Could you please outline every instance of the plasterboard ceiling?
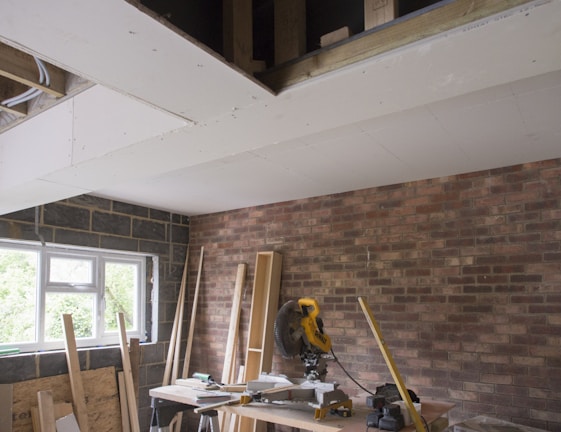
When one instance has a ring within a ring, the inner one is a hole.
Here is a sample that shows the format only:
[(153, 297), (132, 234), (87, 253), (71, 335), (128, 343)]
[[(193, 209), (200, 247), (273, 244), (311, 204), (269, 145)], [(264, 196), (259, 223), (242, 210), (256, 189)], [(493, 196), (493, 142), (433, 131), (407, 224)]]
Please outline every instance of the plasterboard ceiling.
[[(69, 0), (57, 0), (48, 4), (26, 1), (0, 6), (0, 39), (27, 48), (59, 66), (97, 83), (41, 120), (42, 115), (0, 135), (0, 214), (85, 193), (192, 215), (492, 168), (561, 156), (561, 19), (561, 1), (536, 1), (377, 56), (287, 88), (276, 95), (215, 56), (126, 3), (106, 0), (76, 6)], [(29, 154), (50, 154), (27, 169)], [(55, 135), (48, 125), (60, 124)]]

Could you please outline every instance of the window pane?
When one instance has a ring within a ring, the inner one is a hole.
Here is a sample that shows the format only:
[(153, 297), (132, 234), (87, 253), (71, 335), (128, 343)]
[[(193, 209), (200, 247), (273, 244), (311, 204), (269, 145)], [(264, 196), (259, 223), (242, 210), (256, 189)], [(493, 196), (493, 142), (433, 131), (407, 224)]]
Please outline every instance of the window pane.
[(136, 264), (107, 262), (105, 268), (105, 331), (114, 331), (118, 330), (116, 315), (119, 311), (124, 314), (126, 330), (132, 330), (136, 329), (135, 298), (135, 294), (137, 290), (138, 278), (138, 267)]
[(63, 340), (64, 336), (62, 318), (62, 314), (72, 314), (73, 326), (76, 339), (81, 338), (92, 337), (94, 334), (95, 294), (85, 293), (46, 293), (45, 322), (45, 340), (49, 341), (56, 340)]
[(80, 284), (91, 284), (93, 280), (92, 276), (93, 272), (93, 262), (88, 259), (78, 259), (70, 258), (50, 257), (50, 268), (49, 281), (52, 282), (71, 283)]
[(35, 325), (37, 266), (37, 253), (32, 251), (22, 251), (14, 249), (0, 249), (0, 343), (34, 342), (36, 330)]

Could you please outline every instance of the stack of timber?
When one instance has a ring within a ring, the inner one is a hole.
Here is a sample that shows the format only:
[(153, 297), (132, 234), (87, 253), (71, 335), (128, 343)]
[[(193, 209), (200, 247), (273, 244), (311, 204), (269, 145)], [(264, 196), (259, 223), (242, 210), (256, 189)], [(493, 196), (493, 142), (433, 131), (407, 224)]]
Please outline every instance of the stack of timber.
[[(55, 418), (63, 417), (73, 411), (71, 406), (72, 394), (69, 375), (65, 374), (21, 382), (12, 384), (13, 395), (12, 400), (12, 432), (28, 432), (37, 431), (33, 426), (33, 417), (37, 416), (38, 404), (38, 392), (47, 391), (51, 392), (54, 408)], [(121, 430), (121, 417), (119, 405), (119, 394), (117, 388), (115, 366), (105, 368), (82, 371), (81, 375), (84, 393), (87, 403), (88, 424), (91, 431), (117, 432)]]
[[(191, 353), (193, 343), (197, 309), (204, 254), (204, 247), (201, 247), (196, 285), (192, 306), (190, 323), (181, 376), (179, 376), (180, 354), (185, 299), (187, 288), (188, 262), (189, 256), (189, 247), (187, 250), (184, 268), (172, 330), (169, 345), (162, 385), (175, 384), (178, 379), (184, 379), (188, 377)], [(170, 424), (170, 430), (173, 432), (180, 432), (182, 423), (183, 413), (179, 412), (174, 418)]]
[[(138, 339), (131, 340), (132, 355), (135, 365), (131, 366), (124, 325), (124, 317), (121, 312), (117, 316), (121, 333), (121, 342), (123, 365), (123, 372), (119, 372), (119, 376), (123, 376), (127, 384), (119, 391), (117, 387), (117, 374), (114, 366), (93, 370), (81, 371), (71, 314), (64, 314), (62, 318), (65, 337), (66, 355), (69, 373), (64, 375), (60, 375), (15, 383), (10, 385), (9, 403), (11, 407), (10, 419), (11, 425), (10, 430), (14, 432), (86, 432), (90, 431), (123, 432), (140, 432), (136, 402), (138, 397), (138, 371), (139, 343)], [(134, 369), (136, 376), (136, 385), (132, 374)]]

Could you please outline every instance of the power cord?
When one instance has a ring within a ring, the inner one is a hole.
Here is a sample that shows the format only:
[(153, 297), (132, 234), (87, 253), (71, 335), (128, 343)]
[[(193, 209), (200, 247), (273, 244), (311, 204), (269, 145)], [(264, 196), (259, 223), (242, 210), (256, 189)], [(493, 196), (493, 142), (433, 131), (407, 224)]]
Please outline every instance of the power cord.
[[(333, 350), (333, 348), (330, 349), (332, 350), (330, 350), (334, 360), (339, 366), (348, 378), (353, 382), (361, 389), (369, 394), (374, 396), (376, 394), (366, 388), (357, 381), (344, 367), (339, 360), (335, 354)], [(425, 418), (421, 415), (420, 416), (421, 420), (423, 421), (423, 425), (425, 429), (426, 432), (430, 432), (430, 429), (428, 424)], [(365, 430), (368, 432), (369, 428), (368, 426)]]

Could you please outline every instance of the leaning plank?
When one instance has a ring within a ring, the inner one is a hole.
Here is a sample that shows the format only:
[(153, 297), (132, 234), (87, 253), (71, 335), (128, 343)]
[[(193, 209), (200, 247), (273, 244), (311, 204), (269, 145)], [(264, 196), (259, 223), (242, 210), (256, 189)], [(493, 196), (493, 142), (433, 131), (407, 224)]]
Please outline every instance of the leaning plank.
[(122, 312), (118, 312), (117, 317), (120, 336), (120, 342), (122, 363), (124, 376), (127, 400), (128, 409), (132, 432), (140, 432), (140, 427), (135, 393), (128, 347), (127, 342), (124, 315)]
[[(88, 403), (88, 414), (90, 429), (95, 431), (112, 432), (121, 432), (121, 424), (115, 367), (110, 367), (92, 370), (86, 370), (81, 372), (84, 390)], [(69, 374), (60, 375), (13, 383), (13, 400), (12, 411), (13, 424), (10, 432), (33, 432), (32, 417), (33, 407), (37, 405), (37, 392), (44, 390), (51, 390), (55, 402), (55, 418), (61, 417), (73, 411), (67, 407), (72, 399)]]
[(200, 287), (200, 283), (202, 271), (204, 251), (204, 247), (202, 246), (200, 251), (200, 255), (197, 278), (196, 283), (194, 296), (192, 306), (188, 337), (187, 340), (187, 344), (185, 353), (183, 369), (182, 374), (182, 378), (187, 378), (189, 370), (192, 348), (194, 336), (194, 330), (196, 319), (197, 307)]
[(74, 411), (77, 417), (81, 432), (89, 432), (89, 423), (85, 397), (82, 380), (80, 373), (80, 367), (72, 319), (72, 314), (63, 314), (63, 325), (65, 337), (65, 341), (66, 355), (68, 366)]
[[(242, 293), (245, 280), (247, 265), (243, 263), (238, 265), (236, 279), (234, 289), (234, 295), (232, 304), (230, 322), (227, 342), (225, 350), (225, 356), (221, 383), (233, 383), (232, 378), (235, 367), (235, 352), (237, 345), (241, 307)], [(220, 412), (219, 414), (220, 430), (227, 430), (230, 422), (230, 416)]]
[(139, 338), (130, 338), (129, 343), (129, 348), (131, 367), (135, 394), (138, 402), (139, 390), (139, 379), (140, 357), (140, 342)]
[[(55, 420), (73, 414), (73, 409), (71, 403), (61, 402), (54, 402), (54, 416)], [(40, 431), (39, 416), (39, 411), (38, 407), (31, 407), (31, 412), (33, 427), (33, 431)]]
[(39, 418), (40, 430), (42, 432), (56, 432), (56, 425), (52, 392), (48, 390), (40, 391), (37, 393)]
[(183, 307), (182, 297), (184, 298), (186, 287), (189, 252), (189, 248), (187, 248), (185, 262), (179, 294), (175, 312), (174, 321), (170, 338), (163, 379), (162, 385), (165, 386), (170, 384), (173, 362), (175, 358), (175, 353), (177, 334), (181, 324), (179, 317), (180, 311)]
[(0, 432), (11, 432), (12, 428), (12, 416), (13, 384), (0, 384)]
[(119, 396), (121, 412), (122, 424), (122, 432), (130, 432), (130, 420), (128, 410), (128, 404), (127, 400), (126, 389), (123, 371), (118, 372), (118, 380)]
[(242, 263), (238, 265), (236, 279), (234, 289), (234, 295), (232, 304), (228, 336), (225, 352), (225, 356), (221, 383), (232, 383), (231, 379), (235, 365), (235, 347), (238, 336), (239, 325), (241, 310), (242, 291), (245, 280), (247, 265)]
[[(196, 316), (198, 300), (202, 270), (204, 253), (204, 247), (201, 247), (197, 278), (193, 302), (189, 329), (182, 373), (181, 377), (185, 379), (188, 375), (192, 348), (194, 336), (194, 328), (196, 320)], [(175, 432), (181, 432), (183, 413), (179, 412), (175, 418), (177, 422), (172, 430)]]

